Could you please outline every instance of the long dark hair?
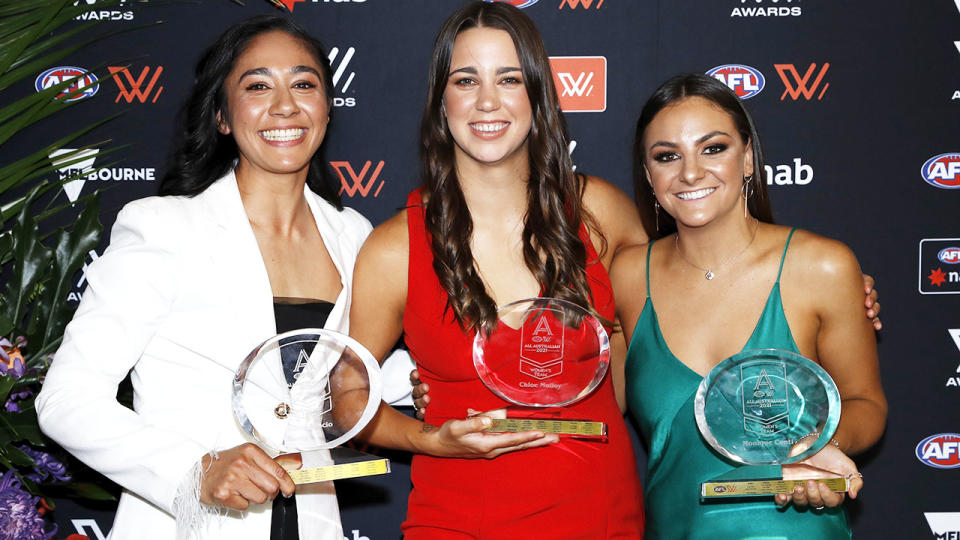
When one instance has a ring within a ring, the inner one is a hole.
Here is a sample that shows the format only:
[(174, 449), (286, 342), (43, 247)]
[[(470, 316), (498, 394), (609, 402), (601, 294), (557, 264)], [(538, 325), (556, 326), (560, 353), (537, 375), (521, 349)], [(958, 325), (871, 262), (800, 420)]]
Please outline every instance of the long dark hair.
[(634, 181), (635, 197), (645, 230), (651, 239), (656, 239), (676, 232), (676, 222), (666, 211), (655, 212), (656, 199), (643, 165), (645, 155), (643, 139), (646, 129), (655, 116), (666, 107), (683, 99), (696, 96), (710, 101), (730, 115), (744, 143), (750, 140), (754, 167), (753, 192), (748, 201), (749, 213), (761, 222), (774, 223), (767, 190), (765, 167), (759, 136), (752, 118), (737, 95), (723, 83), (707, 75), (694, 73), (676, 76), (663, 83), (646, 102), (637, 123), (634, 151)]
[(586, 275), (586, 249), (578, 234), (581, 221), (589, 218), (581, 202), (586, 179), (575, 172), (567, 149), (569, 140), (566, 125), (557, 98), (547, 53), (534, 23), (520, 10), (506, 3), (473, 2), (459, 9), (447, 19), (436, 38), (429, 74), (430, 85), (421, 126), (421, 161), (426, 227), (431, 236), (434, 270), (448, 297), (447, 308), (452, 310), (461, 328), (474, 329), (497, 322), (497, 306), (486, 290), (475, 263), (470, 246), (473, 222), (457, 177), (454, 159), (454, 141), (442, 113), (442, 101), (448, 78), (454, 43), (459, 34), (468, 29), (481, 27), (503, 30), (510, 35), (517, 52), (532, 113), (532, 123), (528, 137), (530, 176), (527, 186), (528, 203), (522, 235), (522, 247), (525, 264), (542, 288), (542, 295), (561, 298), (590, 309), (591, 294)]
[[(169, 161), (168, 170), (160, 184), (160, 195), (196, 196), (229, 171), (238, 157), (238, 150), (232, 135), (221, 134), (217, 128), (217, 113), (227, 114), (227, 104), (223, 87), (224, 81), (252, 40), (262, 34), (275, 31), (284, 32), (300, 42), (312, 53), (322, 70), (322, 81), (327, 99), (328, 110), (332, 111), (333, 86), (331, 69), (323, 45), (287, 16), (266, 15), (251, 18), (231, 26), (203, 53), (195, 68), (195, 84), (179, 115), (173, 153)], [(321, 146), (311, 159), (306, 182), (310, 189), (341, 210), (339, 187), (326, 163)]]

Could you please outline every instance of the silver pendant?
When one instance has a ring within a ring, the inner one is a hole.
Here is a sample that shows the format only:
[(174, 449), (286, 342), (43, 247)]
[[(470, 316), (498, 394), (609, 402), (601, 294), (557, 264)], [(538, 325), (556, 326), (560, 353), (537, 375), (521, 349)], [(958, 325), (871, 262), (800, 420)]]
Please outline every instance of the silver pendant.
[(712, 271), (713, 270), (707, 270), (704, 276), (706, 280), (710, 280), (714, 279), (715, 275)]

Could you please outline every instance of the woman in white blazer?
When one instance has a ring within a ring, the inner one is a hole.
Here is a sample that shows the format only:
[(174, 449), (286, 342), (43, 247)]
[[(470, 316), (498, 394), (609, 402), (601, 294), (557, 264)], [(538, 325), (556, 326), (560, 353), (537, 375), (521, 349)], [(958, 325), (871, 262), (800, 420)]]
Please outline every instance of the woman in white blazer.
[[(268, 539), (271, 533), (271, 500), (280, 493), (291, 496), (295, 487), (284, 469), (248, 440), (233, 418), (230, 402), (232, 377), (238, 364), (259, 342), (275, 334), (274, 297), (298, 297), (333, 302), (325, 327), (346, 333), (354, 259), (371, 226), (359, 213), (342, 207), (318, 149), (326, 131), (332, 94), (330, 69), (322, 46), (295, 24), (283, 17), (260, 17), (236, 25), (225, 32), (198, 62), (195, 88), (184, 109), (179, 147), (159, 196), (131, 202), (118, 214), (106, 253), (88, 268), (88, 288), (57, 352), (36, 404), (42, 430), (74, 455), (124, 487), (110, 538), (163, 539), (179, 538)], [(344, 539), (332, 483), (296, 486), (296, 507), (300, 539)], [(134, 390), (134, 411), (116, 402), (117, 385), (130, 372)]]

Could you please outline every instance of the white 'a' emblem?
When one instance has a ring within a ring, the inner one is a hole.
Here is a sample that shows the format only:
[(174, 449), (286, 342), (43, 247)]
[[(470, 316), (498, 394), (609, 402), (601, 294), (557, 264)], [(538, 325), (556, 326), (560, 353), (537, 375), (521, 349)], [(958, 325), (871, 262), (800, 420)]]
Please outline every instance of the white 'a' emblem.
[(543, 333), (545, 333), (550, 336), (553, 336), (553, 332), (551, 329), (546, 317), (541, 317), (538, 322), (536, 327), (534, 330), (533, 335), (537, 335)]
[(770, 390), (774, 389), (774, 386), (770, 380), (766, 370), (762, 369), (758, 377), (754, 390), (758, 390), (762, 386)]

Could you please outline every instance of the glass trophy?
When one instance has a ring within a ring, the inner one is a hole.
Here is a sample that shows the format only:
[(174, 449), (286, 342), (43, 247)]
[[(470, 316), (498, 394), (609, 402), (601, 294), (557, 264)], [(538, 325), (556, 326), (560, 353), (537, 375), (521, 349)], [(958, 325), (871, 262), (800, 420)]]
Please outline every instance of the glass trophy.
[[(232, 405), (235, 417), (242, 429), (270, 455), (298, 454), (300, 459), (279, 459), (295, 483), (301, 484), (389, 473), (389, 460), (341, 446), (362, 430), (374, 416), (380, 405), (382, 388), (378, 363), (369, 351), (348, 336), (329, 330), (312, 328), (293, 330), (268, 339), (255, 348), (242, 362), (236, 372), (233, 384)], [(290, 463), (301, 462), (299, 469), (289, 471)]]
[(600, 322), (586, 310), (570, 302), (558, 299), (537, 297), (516, 301), (499, 308), (497, 325), (483, 328), (476, 334), (473, 345), (473, 361), (480, 379), (494, 394), (515, 405), (507, 408), (512, 413), (523, 411), (523, 415), (494, 420), (489, 431), (512, 432), (535, 430), (567, 436), (605, 440), (607, 436), (607, 424), (597, 421), (568, 419), (563, 417), (563, 407), (577, 402), (586, 397), (600, 385), (609, 367), (609, 338)]
[(729, 460), (742, 465), (730, 472), (701, 484), (701, 499), (761, 496), (790, 492), (810, 478), (825, 482), (833, 491), (848, 491), (848, 479), (813, 467), (805, 467), (811, 474), (809, 478), (784, 479), (781, 466), (801, 461), (815, 454), (828, 444), (839, 423), (841, 408), (839, 392), (833, 380), (823, 368), (813, 361), (793, 352), (775, 349), (758, 349), (745, 351), (724, 360), (711, 370), (701, 383), (695, 397), (694, 409), (697, 425), (703, 437), (716, 451)]

